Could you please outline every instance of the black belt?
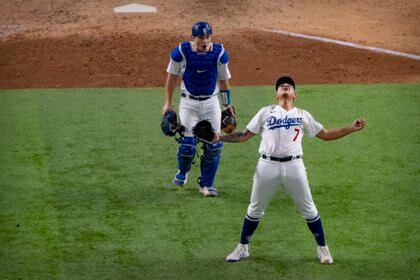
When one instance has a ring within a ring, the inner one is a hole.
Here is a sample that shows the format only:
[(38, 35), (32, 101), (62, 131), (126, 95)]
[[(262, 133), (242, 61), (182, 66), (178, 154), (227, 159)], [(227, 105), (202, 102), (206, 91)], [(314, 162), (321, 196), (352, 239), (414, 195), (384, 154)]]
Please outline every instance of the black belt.
[(290, 156), (281, 158), (277, 157), (269, 156), (263, 154), (260, 156), (264, 159), (267, 159), (273, 161), (281, 162), (285, 162), (293, 160), (302, 158), (302, 156), (300, 155), (294, 156)]
[(204, 97), (197, 97), (190, 95), (184, 94), (186, 93), (181, 93), (181, 96), (187, 98), (189, 98), (194, 100), (203, 101), (208, 99), (212, 96)]

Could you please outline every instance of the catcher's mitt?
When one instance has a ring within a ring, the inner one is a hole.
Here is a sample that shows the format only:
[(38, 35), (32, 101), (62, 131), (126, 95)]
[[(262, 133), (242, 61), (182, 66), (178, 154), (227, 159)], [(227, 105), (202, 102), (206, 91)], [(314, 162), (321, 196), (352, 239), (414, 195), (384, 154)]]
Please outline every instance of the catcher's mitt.
[[(235, 130), (237, 125), (235, 116), (232, 113), (228, 107), (227, 109), (223, 110), (221, 116), (221, 128), (226, 134), (230, 134)], [(232, 109), (235, 113), (233, 106)]]
[(182, 136), (183, 131), (184, 127), (178, 123), (177, 116), (176, 112), (172, 110), (168, 110), (163, 117), (161, 124), (161, 129), (164, 135), (169, 136), (175, 136), (177, 132), (178, 133)]
[(200, 141), (208, 143), (213, 141), (214, 137), (215, 137), (215, 133), (212, 127), (210, 122), (206, 120), (201, 120), (203, 121), (198, 122), (193, 129), (193, 135), (199, 139)]

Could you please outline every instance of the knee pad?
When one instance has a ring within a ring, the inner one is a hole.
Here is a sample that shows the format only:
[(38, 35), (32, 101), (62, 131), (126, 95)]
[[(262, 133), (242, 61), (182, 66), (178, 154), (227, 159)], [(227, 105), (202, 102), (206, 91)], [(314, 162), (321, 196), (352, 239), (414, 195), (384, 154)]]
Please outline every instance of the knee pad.
[(178, 152), (178, 169), (181, 173), (185, 173), (190, 171), (191, 170), (191, 166), (196, 153), (196, 145), (197, 143), (195, 138), (193, 137), (183, 137), (179, 142), (180, 144)]
[(195, 156), (196, 150), (196, 139), (193, 137), (184, 137), (180, 140), (180, 144), (178, 153), (181, 157), (188, 158), (192, 158)]
[(216, 157), (220, 156), (222, 148), (223, 148), (224, 144), (223, 142), (217, 142), (213, 143), (204, 143), (203, 149), (204, 147), (204, 152), (203, 156), (206, 157)]

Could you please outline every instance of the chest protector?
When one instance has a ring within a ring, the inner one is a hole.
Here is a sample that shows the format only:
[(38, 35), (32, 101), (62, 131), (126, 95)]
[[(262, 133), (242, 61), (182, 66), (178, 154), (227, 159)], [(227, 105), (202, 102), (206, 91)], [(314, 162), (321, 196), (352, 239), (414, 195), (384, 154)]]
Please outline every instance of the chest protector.
[(217, 81), (218, 73), (217, 65), (220, 54), (222, 51), (222, 44), (213, 43), (213, 49), (209, 52), (194, 52), (191, 48), (190, 42), (184, 42), (181, 44), (181, 48), (186, 60), (186, 68), (183, 76), (183, 80), (187, 90), (193, 95), (199, 96), (212, 95), (215, 89)]

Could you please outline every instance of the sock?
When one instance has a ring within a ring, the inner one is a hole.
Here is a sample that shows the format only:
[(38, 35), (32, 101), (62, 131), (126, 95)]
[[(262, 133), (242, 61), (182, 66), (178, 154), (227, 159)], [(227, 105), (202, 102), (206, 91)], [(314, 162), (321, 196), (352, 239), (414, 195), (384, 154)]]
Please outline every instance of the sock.
[(259, 219), (252, 218), (247, 215), (245, 217), (242, 230), (240, 243), (243, 244), (248, 244), (253, 234), (259, 223)]
[(325, 239), (322, 224), (321, 219), (318, 215), (316, 218), (311, 220), (307, 220), (307, 224), (314, 237), (315, 238), (318, 245), (321, 246), (325, 246)]

